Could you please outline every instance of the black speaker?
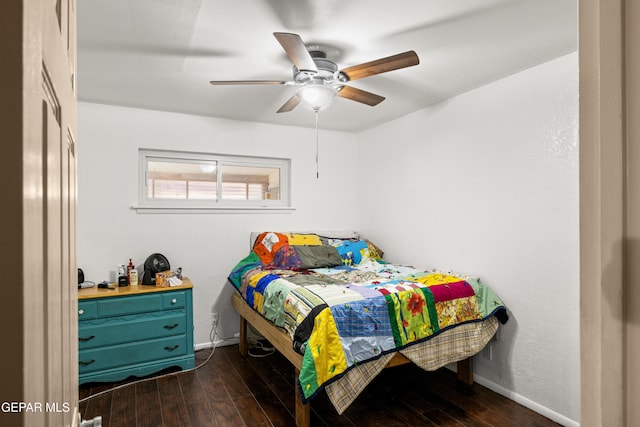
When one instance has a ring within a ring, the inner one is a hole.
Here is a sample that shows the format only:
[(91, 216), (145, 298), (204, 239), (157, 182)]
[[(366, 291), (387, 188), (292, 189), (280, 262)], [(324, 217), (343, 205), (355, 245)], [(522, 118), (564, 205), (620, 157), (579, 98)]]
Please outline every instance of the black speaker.
[(79, 285), (85, 281), (85, 279), (83, 271), (81, 268), (78, 268), (78, 285)]

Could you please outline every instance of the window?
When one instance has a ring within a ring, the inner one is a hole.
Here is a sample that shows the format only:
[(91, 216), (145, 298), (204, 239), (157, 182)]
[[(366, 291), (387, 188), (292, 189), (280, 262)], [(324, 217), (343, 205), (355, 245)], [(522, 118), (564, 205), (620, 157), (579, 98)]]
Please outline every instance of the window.
[(139, 205), (136, 209), (267, 209), (290, 208), (289, 189), (289, 177), (290, 159), (238, 156), (141, 149), (139, 153)]

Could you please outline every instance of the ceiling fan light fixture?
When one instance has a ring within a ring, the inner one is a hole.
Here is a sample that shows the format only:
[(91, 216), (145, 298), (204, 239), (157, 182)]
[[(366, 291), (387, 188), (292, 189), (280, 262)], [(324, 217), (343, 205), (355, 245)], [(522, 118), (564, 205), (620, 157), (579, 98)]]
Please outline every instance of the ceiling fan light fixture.
[(315, 111), (321, 110), (329, 106), (337, 93), (337, 89), (333, 86), (320, 83), (308, 84), (299, 89), (297, 93), (302, 102), (310, 107)]
[[(384, 100), (382, 96), (349, 86), (343, 85), (347, 82), (412, 66), (418, 65), (420, 61), (415, 51), (407, 51), (402, 53), (356, 65), (343, 69), (339, 69), (335, 62), (327, 58), (327, 49), (318, 45), (306, 45), (298, 34), (279, 32), (273, 34), (293, 64), (293, 79), (289, 81), (267, 80), (245, 80), (209, 81), (213, 86), (226, 85), (268, 84), (273, 85), (297, 86), (301, 88), (281, 106), (277, 113), (291, 112), (301, 102), (309, 106), (316, 112), (329, 106), (333, 99), (338, 94), (342, 98), (357, 102), (370, 106), (375, 106)], [(334, 53), (341, 53), (333, 49), (328, 49)]]

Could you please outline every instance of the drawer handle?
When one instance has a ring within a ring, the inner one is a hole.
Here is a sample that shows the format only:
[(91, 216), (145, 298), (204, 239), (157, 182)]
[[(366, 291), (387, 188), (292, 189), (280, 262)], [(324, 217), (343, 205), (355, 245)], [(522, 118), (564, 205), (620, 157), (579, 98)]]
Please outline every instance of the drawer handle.
[(87, 366), (95, 362), (95, 359), (92, 359), (88, 361), (79, 361), (79, 365), (82, 366)]
[(172, 351), (178, 348), (179, 346), (180, 345), (176, 345), (172, 346), (165, 346), (164, 349), (168, 351)]
[(84, 314), (84, 310), (83, 309), (79, 309), (78, 314), (80, 315)]
[(172, 324), (174, 325), (164, 325), (164, 328), (170, 330), (175, 328), (180, 325), (177, 323)]
[(179, 301), (175, 298), (173, 298), (171, 301), (172, 304), (175, 304)]
[(91, 340), (95, 338), (95, 335), (92, 335), (88, 337), (79, 337), (79, 341), (84, 342)]

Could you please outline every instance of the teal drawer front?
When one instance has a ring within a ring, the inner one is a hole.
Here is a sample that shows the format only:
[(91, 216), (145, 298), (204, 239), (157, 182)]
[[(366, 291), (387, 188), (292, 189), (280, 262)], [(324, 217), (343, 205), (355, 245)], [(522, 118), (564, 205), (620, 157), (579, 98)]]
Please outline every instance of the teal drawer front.
[(149, 312), (158, 311), (162, 311), (162, 296), (158, 294), (154, 294), (150, 295), (140, 295), (127, 297), (105, 298), (97, 301), (97, 314), (99, 318)]
[(81, 321), (87, 319), (95, 319), (97, 316), (97, 301), (79, 301), (78, 304), (78, 320)]
[(131, 376), (146, 376), (168, 367), (193, 368), (194, 360), (192, 295), (192, 287), (166, 288), (155, 288), (139, 287), (139, 289), (120, 289), (123, 294), (114, 294), (99, 292), (94, 294), (84, 293), (78, 302), (78, 315), (79, 383), (112, 381), (119, 381)]
[(123, 343), (132, 342), (156, 338), (185, 334), (187, 330), (185, 310), (171, 310), (171, 311), (113, 318), (84, 321), (79, 323), (78, 334), (80, 350)]
[(186, 293), (183, 291), (178, 291), (174, 292), (167, 292), (162, 295), (163, 303), (163, 309), (167, 310), (168, 309), (173, 309), (184, 308), (186, 305)]
[(95, 371), (129, 365), (172, 357), (187, 355), (187, 339), (185, 335), (171, 337), (143, 341), (135, 343), (116, 345), (105, 347), (80, 351), (79, 356), (79, 373), (82, 374)]

